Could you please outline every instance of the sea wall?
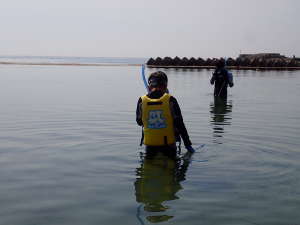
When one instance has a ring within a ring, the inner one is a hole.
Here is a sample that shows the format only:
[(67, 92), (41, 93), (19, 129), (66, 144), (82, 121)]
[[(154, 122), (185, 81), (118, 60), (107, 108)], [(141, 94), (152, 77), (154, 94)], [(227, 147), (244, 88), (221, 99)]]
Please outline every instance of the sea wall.
[[(228, 58), (226, 61), (226, 66), (231, 69), (250, 69), (273, 70), (283, 70), (300, 69), (300, 62), (297, 58), (293, 57), (294, 58), (289, 58), (284, 56), (278, 57), (272, 57), (260, 54), (257, 54), (257, 56), (253, 55), (241, 55), (236, 58)], [(159, 68), (163, 67), (164, 68), (198, 68), (209, 69), (214, 68), (219, 60), (225, 60), (222, 58), (210, 58), (204, 59), (199, 57), (197, 58), (192, 57), (190, 58), (185, 57), (181, 58), (177, 56), (174, 58), (168, 57), (164, 57), (150, 58), (146, 63), (148, 67)]]

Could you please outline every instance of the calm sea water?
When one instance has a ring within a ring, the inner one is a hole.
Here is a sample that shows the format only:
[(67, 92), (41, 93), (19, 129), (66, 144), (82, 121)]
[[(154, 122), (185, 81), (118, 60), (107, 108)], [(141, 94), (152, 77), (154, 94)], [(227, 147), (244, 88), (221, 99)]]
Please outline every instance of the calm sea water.
[(40, 63), (57, 64), (77, 64), (81, 65), (98, 64), (125, 64), (142, 64), (144, 63), (149, 59), (145, 58), (138, 58), (110, 57), (71, 57), (49, 56), (0, 56), (0, 63), (32, 63), (36, 64)]
[(112, 224), (133, 225), (158, 223), (163, 224), (213, 225), (218, 224), (238, 225), (265, 224), (300, 225), (300, 189), (300, 72), (280, 72), (234, 71), (235, 86), (230, 89), (227, 104), (214, 102), (212, 88), (209, 84), (211, 70), (165, 70), (169, 77), (169, 88), (180, 104), (186, 125), (194, 146), (205, 145), (190, 158), (184, 158), (184, 148), (178, 161), (161, 157), (151, 160), (144, 159), (144, 148), (139, 146), (141, 130), (135, 123), (135, 107), (139, 96), (145, 93), (140, 76), (140, 67), (19, 66), (0, 66), (0, 225), (81, 225)]

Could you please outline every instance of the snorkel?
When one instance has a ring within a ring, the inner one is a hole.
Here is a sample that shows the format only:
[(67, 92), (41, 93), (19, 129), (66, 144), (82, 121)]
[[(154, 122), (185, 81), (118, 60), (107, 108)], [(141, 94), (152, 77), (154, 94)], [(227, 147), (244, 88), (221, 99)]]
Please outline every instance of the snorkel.
[(144, 85), (147, 91), (148, 94), (149, 92), (149, 88), (145, 75), (145, 64), (142, 64), (142, 69), (141, 74)]

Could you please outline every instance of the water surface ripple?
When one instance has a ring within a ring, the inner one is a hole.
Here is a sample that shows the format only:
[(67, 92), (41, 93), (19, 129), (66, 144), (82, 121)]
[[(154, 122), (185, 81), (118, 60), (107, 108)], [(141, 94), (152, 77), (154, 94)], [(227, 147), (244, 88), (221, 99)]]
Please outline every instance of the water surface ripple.
[(0, 225), (15, 224), (25, 225), (44, 224), (79, 224), (168, 224), (217, 224), (240, 225), (263, 224), (298, 225), (300, 220), (298, 210), (300, 206), (300, 122), (300, 73), (296, 71), (284, 72), (234, 71), (235, 85), (229, 92), (228, 100), (224, 103), (214, 100), (209, 82), (212, 70), (165, 70), (169, 77), (169, 89), (179, 102), (192, 141), (195, 147), (205, 144), (191, 158), (186, 156), (184, 147), (177, 160), (159, 156), (154, 159), (146, 158), (143, 147), (139, 146), (141, 130), (135, 123), (135, 107), (139, 96), (145, 93), (138, 67), (109, 67), (1, 66), (0, 71), (0, 218)]

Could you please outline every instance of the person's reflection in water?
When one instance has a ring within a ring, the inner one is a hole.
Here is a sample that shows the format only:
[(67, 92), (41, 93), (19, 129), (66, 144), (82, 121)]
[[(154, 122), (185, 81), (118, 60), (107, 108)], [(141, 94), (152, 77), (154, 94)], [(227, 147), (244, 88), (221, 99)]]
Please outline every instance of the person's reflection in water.
[(179, 158), (168, 151), (160, 150), (156, 151), (146, 151), (146, 155), (141, 153), (141, 166), (136, 170), (137, 174), (137, 178), (135, 182), (135, 188), (136, 202), (144, 204), (144, 209), (149, 215), (146, 217), (149, 222), (156, 223), (166, 221), (174, 217), (165, 212), (170, 208), (163, 202), (178, 199), (177, 192), (182, 189), (180, 182), (185, 180), (185, 175), (189, 165), (191, 153), (187, 153), (183, 158)]
[(214, 97), (214, 102), (210, 104), (211, 122), (213, 126), (213, 132), (214, 142), (219, 143), (217, 144), (222, 144), (222, 139), (224, 132), (224, 126), (229, 125), (231, 125), (232, 115), (231, 117), (232, 107), (232, 103), (231, 101), (227, 101), (226, 97), (225, 99), (218, 97)]

